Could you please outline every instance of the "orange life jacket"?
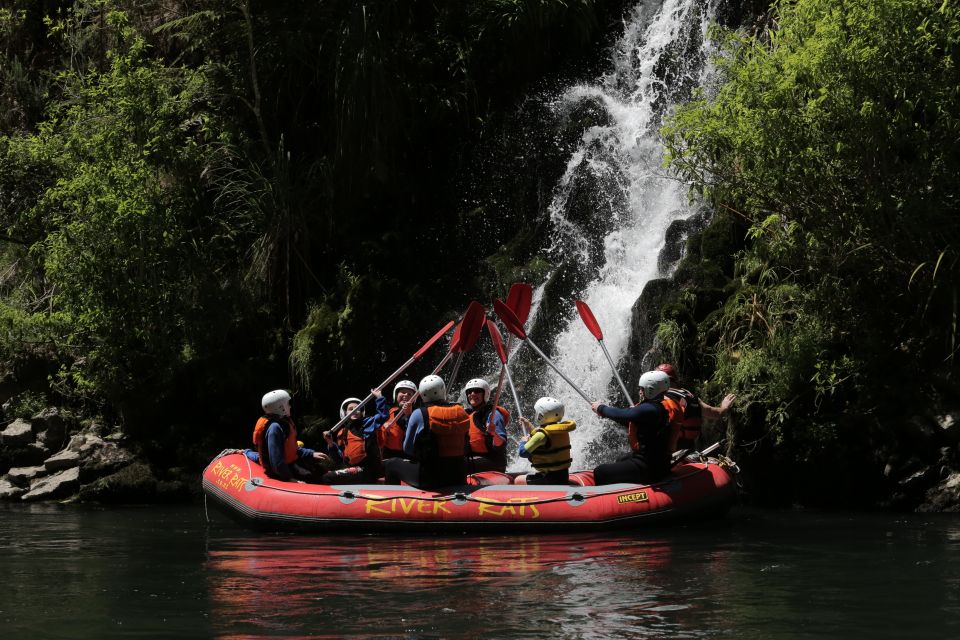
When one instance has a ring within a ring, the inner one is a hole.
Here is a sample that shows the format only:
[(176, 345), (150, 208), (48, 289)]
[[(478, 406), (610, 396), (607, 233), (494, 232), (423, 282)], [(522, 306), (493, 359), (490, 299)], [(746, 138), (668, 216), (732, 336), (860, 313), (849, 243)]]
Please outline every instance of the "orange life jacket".
[(435, 404), (421, 409), (426, 412), (425, 418), (436, 446), (437, 455), (442, 458), (449, 457), (462, 457), (465, 453), (465, 434), (470, 430), (470, 417), (460, 404)]
[(399, 407), (392, 407), (389, 411), (389, 417), (388, 422), (394, 421), (387, 429), (380, 429), (381, 436), (381, 440), (380, 444), (385, 448), (395, 451), (402, 451), (405, 434), (405, 426), (399, 424), (399, 420), (393, 421), (400, 409)]
[[(505, 447), (506, 441), (496, 433), (494, 425), (491, 419), (491, 411), (477, 411), (470, 413), (469, 442), (469, 454), (485, 454), (496, 448)], [(494, 408), (503, 416), (505, 428), (509, 423), (511, 415), (504, 407), (498, 405)]]
[(639, 426), (633, 422), (628, 422), (628, 441), (633, 452), (639, 453), (650, 447), (656, 448), (660, 446), (660, 441), (666, 439), (662, 444), (665, 448), (670, 444), (669, 439), (673, 422), (676, 418), (676, 407), (669, 408), (662, 402), (651, 402), (659, 411), (661, 424), (651, 432), (648, 426), (642, 442), (639, 433)]
[(272, 464), (269, 459), (268, 448), (266, 442), (266, 432), (270, 423), (275, 422), (286, 428), (286, 438), (284, 442), (284, 462), (289, 465), (297, 461), (298, 457), (297, 430), (292, 420), (274, 417), (262, 416), (257, 422), (253, 431), (253, 443), (257, 449), (260, 458), (261, 464), (265, 468)]
[(672, 449), (688, 448), (694, 446), (702, 430), (702, 410), (699, 399), (691, 391), (681, 388), (671, 388), (665, 393), (664, 403), (671, 402), (682, 407), (682, 413), (679, 419), (671, 422), (672, 429), (671, 440)]
[(379, 445), (378, 438), (365, 439), (362, 434), (363, 420), (357, 420), (361, 433), (355, 433), (350, 426), (343, 428), (338, 435), (338, 443), (343, 453), (345, 465), (354, 466), (360, 465), (369, 458), (371, 462), (379, 456)]

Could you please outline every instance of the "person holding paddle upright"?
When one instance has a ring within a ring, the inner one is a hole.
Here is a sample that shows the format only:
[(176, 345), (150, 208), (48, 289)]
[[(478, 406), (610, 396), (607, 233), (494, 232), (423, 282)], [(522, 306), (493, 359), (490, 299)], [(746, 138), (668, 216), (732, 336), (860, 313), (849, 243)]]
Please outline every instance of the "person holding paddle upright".
[(382, 459), (380, 447), (380, 429), (389, 417), (387, 402), (379, 389), (372, 389), (371, 393), (376, 399), (376, 414), (365, 418), (360, 407), (360, 398), (347, 398), (340, 404), (340, 419), (347, 417), (346, 427), (339, 431), (336, 440), (330, 431), (324, 433), (331, 458), (343, 464), (343, 468), (328, 472), (322, 478), (323, 484), (357, 484), (376, 483), (383, 472)]
[(412, 413), (415, 404), (414, 397), (417, 393), (417, 387), (411, 380), (400, 380), (395, 386), (393, 394), (395, 406), (389, 408), (389, 418), (383, 430), (382, 437), (382, 456), (384, 460), (396, 457), (404, 458), (403, 443), (409, 418)]
[(476, 378), (467, 382), (463, 390), (468, 403), (466, 410), (471, 419), (469, 432), (467, 457), (468, 469), (470, 473), (489, 471), (505, 472), (507, 465), (507, 438), (506, 427), (510, 419), (510, 413), (502, 406), (494, 406), (491, 400), (491, 388), (485, 379)]
[(594, 480), (597, 485), (624, 483), (650, 484), (656, 482), (669, 474), (671, 462), (671, 413), (662, 401), (670, 383), (668, 375), (661, 371), (649, 371), (640, 376), (639, 387), (642, 398), (641, 402), (627, 409), (608, 406), (597, 402), (592, 402), (592, 410), (600, 416), (627, 425), (631, 454), (615, 462), (599, 465), (594, 471)]
[(386, 483), (393, 484), (404, 483), (424, 489), (429, 489), (466, 484), (465, 442), (471, 419), (460, 404), (448, 402), (445, 381), (437, 375), (431, 374), (421, 379), (418, 390), (425, 404), (413, 413), (408, 422), (403, 451), (413, 460), (394, 458), (386, 462)]

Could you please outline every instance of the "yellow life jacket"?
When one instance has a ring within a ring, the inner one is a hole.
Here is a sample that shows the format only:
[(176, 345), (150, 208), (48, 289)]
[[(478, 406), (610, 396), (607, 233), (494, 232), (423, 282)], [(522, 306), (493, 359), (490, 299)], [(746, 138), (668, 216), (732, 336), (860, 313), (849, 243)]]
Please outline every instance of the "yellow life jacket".
[(536, 429), (530, 434), (542, 433), (546, 437), (543, 444), (530, 452), (530, 461), (537, 471), (543, 473), (567, 469), (571, 466), (572, 460), (570, 456), (570, 438), (569, 433), (577, 428), (575, 421), (569, 420), (546, 425)]

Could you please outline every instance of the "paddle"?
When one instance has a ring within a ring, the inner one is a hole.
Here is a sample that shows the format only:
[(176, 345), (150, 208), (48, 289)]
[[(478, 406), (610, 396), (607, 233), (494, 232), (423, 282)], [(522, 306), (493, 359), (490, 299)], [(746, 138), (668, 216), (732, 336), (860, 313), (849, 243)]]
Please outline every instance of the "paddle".
[(615, 364), (606, 347), (604, 344), (602, 331), (590, 307), (583, 301), (577, 300), (575, 304), (578, 312), (583, 322), (591, 333), (597, 340), (612, 369), (615, 376), (624, 394), (630, 405), (634, 404), (632, 399), (616, 368)]
[(478, 301), (471, 301), (464, 315), (464, 319), (455, 331), (455, 337), (458, 330), (460, 334), (459, 352), (449, 379), (447, 386), (448, 389), (452, 388), (462, 360), (464, 353), (473, 349), (478, 339), (483, 327), (483, 323), (486, 315), (483, 307)]
[(509, 331), (516, 336), (530, 345), (542, 359), (582, 397), (587, 402), (591, 404), (593, 401), (554, 364), (525, 333), (523, 328), (516, 316), (508, 306), (497, 298), (494, 302), (494, 311)]
[[(476, 301), (472, 301), (465, 312), (463, 318), (455, 330), (448, 352), (431, 373), (431, 375), (436, 375), (450, 360), (455, 353), (461, 354), (473, 348), (476, 343), (483, 328), (485, 317), (485, 313), (482, 305)], [(402, 411), (398, 411), (391, 420), (390, 420), (380, 428), (386, 429), (393, 425), (402, 415)], [(418, 390), (408, 402), (411, 406), (421, 395)]]
[(506, 304), (515, 314), (521, 326), (523, 326), (528, 318), (532, 303), (532, 297), (533, 291), (530, 285), (523, 283), (514, 283), (511, 287), (506, 300)]
[[(511, 287), (507, 297), (506, 304), (516, 315), (521, 326), (525, 324), (531, 310), (533, 289), (530, 285), (523, 283), (514, 283)], [(507, 372), (507, 360), (503, 361), (492, 406), (496, 407), (499, 401)], [(505, 353), (509, 354), (513, 337), (510, 333), (505, 349)], [(501, 347), (503, 342), (498, 329), (495, 334), (500, 338)]]
[[(416, 361), (420, 359), (440, 338), (448, 332), (453, 325), (455, 321), (450, 321), (418, 349), (411, 358), (393, 373), (376, 388), (381, 390), (388, 385), (397, 377)], [(335, 436), (353, 413), (354, 412), (350, 412), (341, 419), (329, 432)], [(366, 398), (361, 401), (354, 411), (358, 410), (365, 406), (374, 396), (371, 392)]]
[[(693, 452), (693, 449), (683, 449), (673, 454), (672, 459), (671, 468), (677, 465), (686, 458), (686, 456)], [(700, 452), (701, 456), (706, 456), (719, 448), (722, 442), (718, 441), (708, 447)]]
[[(507, 378), (514, 400), (517, 414), (521, 424), (523, 420), (521, 404), (507, 364), (507, 354), (501, 334), (492, 320), (486, 319), (486, 326), (497, 353), (502, 363), (502, 368), (506, 373)], [(488, 425), (493, 423), (494, 410), (496, 411), (498, 397), (494, 402)]]

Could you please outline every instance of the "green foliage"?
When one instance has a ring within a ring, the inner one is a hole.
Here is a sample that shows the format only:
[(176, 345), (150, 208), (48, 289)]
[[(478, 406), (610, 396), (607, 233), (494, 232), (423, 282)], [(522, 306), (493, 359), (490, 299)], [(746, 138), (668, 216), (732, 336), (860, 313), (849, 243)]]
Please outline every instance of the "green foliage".
[[(248, 415), (241, 398), (283, 385), (291, 370), (300, 389), (320, 395), (355, 393), (402, 359), (479, 289), (480, 277), (462, 278), (466, 251), (483, 260), (474, 237), (459, 233), (459, 218), (447, 214), (462, 198), (455, 180), (471, 144), (546, 70), (581, 53), (613, 11), (597, 0), (387, 1), (380, 3), (223, 0), (186, 3), (155, 0), (79, 0), (45, 3), (16, 0), (0, 13), (0, 288), (0, 356), (42, 350), (63, 367), (50, 392), (92, 404), (136, 434), (147, 449), (184, 457), (200, 439), (220, 440)], [(211, 427), (201, 437), (194, 426), (200, 421)], [(534, 259), (530, 268), (541, 273), (545, 264)]]
[(684, 329), (679, 323), (674, 320), (664, 320), (659, 323), (656, 329), (656, 340), (659, 345), (663, 355), (663, 359), (668, 362), (677, 362), (681, 360), (682, 347), (685, 342)]
[(11, 399), (9, 407), (4, 412), (5, 417), (9, 419), (29, 419), (47, 407), (47, 397), (43, 392), (25, 391)]
[(69, 100), (57, 106), (35, 135), (6, 138), (1, 141), (0, 182), (27, 197), (8, 200), (2, 212), (10, 235), (30, 245), (29, 253), (9, 249), (10, 265), (20, 277), (9, 280), (2, 313), (10, 332), (6, 348), (15, 348), (17, 340), (43, 341), (82, 359), (82, 365), (64, 370), (75, 392), (115, 403), (135, 390), (167, 385), (183, 364), (197, 355), (196, 343), (207, 344), (207, 331), (216, 326), (218, 313), (198, 314), (198, 301), (214, 303), (224, 290), (216, 273), (229, 265), (223, 260), (234, 251), (216, 231), (234, 224), (228, 217), (212, 220), (204, 210), (206, 203), (199, 178), (212, 152), (211, 140), (219, 137), (204, 106), (205, 80), (200, 73), (167, 68), (149, 59), (149, 46), (125, 25), (121, 15), (110, 18), (124, 47), (108, 53), (109, 66), (101, 72), (64, 72), (58, 80)]
[[(960, 79), (957, 68), (960, 16), (952, 4), (909, 0), (801, 0), (774, 5), (776, 30), (756, 37), (718, 30), (724, 53), (717, 61), (721, 80), (714, 89), (678, 111), (665, 129), (671, 165), (723, 210), (734, 212), (748, 224), (747, 248), (736, 257), (736, 293), (701, 329), (705, 346), (715, 349), (717, 367), (712, 385), (735, 388), (745, 402), (763, 406), (768, 422), (788, 430), (802, 457), (832, 445), (835, 436), (823, 426), (840, 413), (896, 415), (892, 400), (930, 392), (923, 380), (953, 376), (957, 331), (953, 301), (960, 274), (957, 250), (958, 175), (960, 160), (955, 142), (960, 131)], [(897, 371), (895, 396), (883, 385)]]

